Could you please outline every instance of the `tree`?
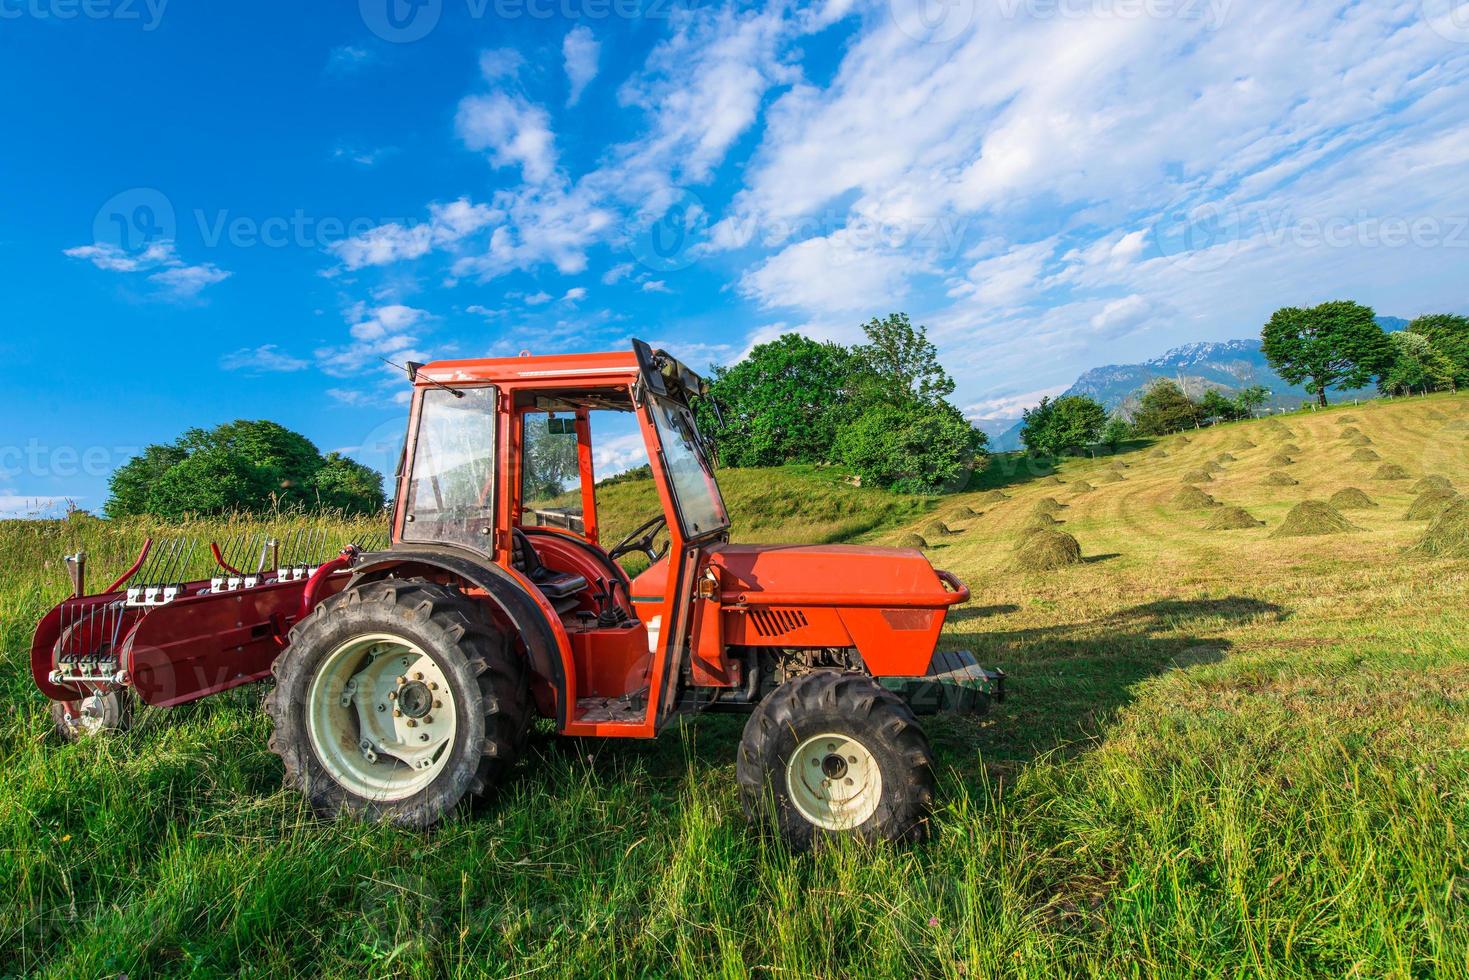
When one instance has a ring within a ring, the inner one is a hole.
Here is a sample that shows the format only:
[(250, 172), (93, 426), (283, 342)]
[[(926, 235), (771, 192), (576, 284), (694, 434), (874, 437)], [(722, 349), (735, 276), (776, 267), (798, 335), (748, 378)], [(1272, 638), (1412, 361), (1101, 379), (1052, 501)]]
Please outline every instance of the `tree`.
[(1021, 439), (1028, 450), (1034, 454), (1053, 456), (1097, 442), (1107, 421), (1107, 413), (1101, 404), (1086, 396), (1072, 395), (1052, 400), (1044, 397), (1038, 406), (1024, 412)]
[(1286, 307), (1276, 311), (1262, 330), (1262, 349), (1272, 368), (1291, 384), (1303, 384), (1314, 395), (1319, 406), (1327, 406), (1326, 389), (1344, 390), (1364, 387), (1389, 369), (1393, 360), (1393, 349), (1370, 308), (1348, 301), (1333, 301), (1308, 309)]
[[(746, 358), (731, 368), (717, 368), (710, 385), (710, 398), (699, 401), (700, 429), (714, 437), (725, 465), (740, 467), (771, 466), (791, 462), (828, 462), (836, 433), (848, 407), (848, 385), (852, 370), (852, 354), (840, 345), (818, 342), (792, 332), (754, 348)], [(709, 403), (711, 399), (720, 408), (717, 416)]]
[(1253, 416), (1256, 411), (1267, 403), (1271, 396), (1271, 391), (1268, 387), (1261, 385), (1255, 385), (1244, 388), (1237, 392), (1234, 400), (1241, 418)]
[(210, 429), (190, 429), (171, 444), (151, 445), (112, 474), (106, 511), (112, 517), (152, 514), (169, 518), (239, 512), (256, 513), (284, 508), (306, 510), (329, 508), (352, 513), (373, 513), (385, 506), (381, 479), (376, 472), (336, 453), (324, 458), (307, 438), (273, 422), (240, 420)]
[(862, 327), (869, 342), (853, 348), (855, 384), (860, 400), (898, 404), (909, 401), (930, 405), (944, 401), (955, 389), (955, 383), (939, 362), (937, 348), (927, 339), (925, 326), (914, 328), (906, 314), (898, 312), (881, 319), (874, 318)]
[(1398, 395), (1447, 389), (1454, 385), (1455, 371), (1453, 363), (1423, 334), (1405, 331), (1392, 334), (1389, 338), (1395, 352), (1393, 364), (1381, 378), (1378, 386), (1383, 393)]
[(1195, 426), (1199, 420), (1199, 407), (1189, 399), (1175, 382), (1167, 379), (1160, 379), (1154, 383), (1143, 396), (1138, 409), (1133, 418), (1133, 425), (1139, 435), (1150, 436), (1165, 435), (1186, 428)]
[(317, 501), (321, 507), (351, 515), (369, 515), (382, 511), (386, 505), (381, 475), (369, 467), (333, 451), (325, 456), (320, 467), (312, 478), (312, 485)]
[(1469, 317), (1450, 314), (1431, 314), (1415, 318), (1406, 329), (1409, 333), (1425, 337), (1453, 365), (1453, 383), (1455, 387), (1469, 387)]
[(835, 448), (837, 457), (870, 484), (906, 493), (928, 493), (959, 487), (982, 455), (988, 438), (971, 424), (957, 408), (945, 402), (906, 408), (888, 405), (874, 406), (841, 430)]
[(1203, 420), (1231, 421), (1244, 417), (1244, 413), (1235, 399), (1228, 398), (1216, 389), (1208, 389), (1198, 404), (1198, 415)]
[(150, 492), (170, 469), (187, 458), (188, 452), (178, 444), (148, 446), (142, 453), (114, 472), (110, 481), (110, 498), (106, 505), (106, 513), (112, 517), (139, 516), (150, 512), (148, 500)]
[(1135, 434), (1133, 426), (1119, 414), (1111, 416), (1101, 434), (1100, 442), (1114, 452), (1124, 443), (1133, 438)]

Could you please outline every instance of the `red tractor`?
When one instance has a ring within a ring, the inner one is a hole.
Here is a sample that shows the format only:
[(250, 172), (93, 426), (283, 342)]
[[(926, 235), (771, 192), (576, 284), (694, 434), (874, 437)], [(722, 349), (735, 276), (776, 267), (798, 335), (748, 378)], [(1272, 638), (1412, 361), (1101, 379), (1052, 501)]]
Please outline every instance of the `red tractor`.
[[(318, 812), (428, 827), (468, 798), (486, 794), (517, 763), (534, 718), (548, 718), (561, 735), (651, 738), (684, 714), (705, 710), (748, 711), (736, 774), (747, 815), (803, 848), (825, 835), (851, 833), (865, 839), (915, 840), (924, 834), (933, 792), (932, 756), (915, 711), (979, 711), (1003, 694), (1003, 673), (981, 669), (967, 653), (934, 653), (948, 609), (967, 600), (968, 588), (914, 551), (851, 546), (737, 545), (693, 407), (706, 389), (699, 377), (667, 354), (636, 341), (628, 352), (438, 362), (408, 367), (414, 389), (409, 430), (397, 479), (389, 547), (369, 553), (351, 545), (329, 560), (286, 562), (264, 549), (254, 569), (241, 572), (212, 544), (218, 573), (200, 581), (171, 581), (170, 562), (143, 554), (130, 573), (99, 595), (85, 595), (84, 571), (74, 568), (75, 592), (39, 625), (32, 650), (33, 674), (65, 735), (124, 725), (130, 699), (168, 707), (275, 675), (266, 703), (286, 778)], [(600, 544), (591, 418), (610, 411), (640, 438), (650, 462), (660, 510), (609, 549)], [(541, 502), (542, 471), (553, 456), (569, 479), (549, 481), (560, 496)], [(647, 567), (631, 578), (619, 560), (639, 555)]]

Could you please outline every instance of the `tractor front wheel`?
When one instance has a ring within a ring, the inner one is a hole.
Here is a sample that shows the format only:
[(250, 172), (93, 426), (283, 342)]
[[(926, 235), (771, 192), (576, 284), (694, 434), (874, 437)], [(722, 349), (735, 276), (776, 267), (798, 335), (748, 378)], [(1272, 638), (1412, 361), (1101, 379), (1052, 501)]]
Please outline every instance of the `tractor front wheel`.
[(275, 725), (269, 747), (284, 760), (286, 783), (300, 790), (317, 814), (387, 821), (417, 829), (434, 824), (466, 798), (487, 792), (514, 764), (524, 744), (531, 716), (528, 683), (522, 661), (476, 603), (456, 591), (425, 581), (387, 580), (360, 585), (331, 598), (292, 631), (291, 645), (275, 664), (277, 684), (265, 703)]
[(913, 842), (926, 836), (934, 788), (933, 761), (928, 742), (908, 705), (865, 675), (819, 672), (787, 682), (764, 699), (747, 722), (739, 750), (737, 774), (744, 811), (754, 824), (775, 829), (795, 850), (806, 850), (828, 837), (848, 834), (867, 841)]
[(125, 731), (131, 726), (134, 699), (128, 691), (110, 691), (106, 693), (91, 695), (75, 702), (51, 702), (51, 715), (54, 728), (64, 741), (73, 742), (98, 734)]

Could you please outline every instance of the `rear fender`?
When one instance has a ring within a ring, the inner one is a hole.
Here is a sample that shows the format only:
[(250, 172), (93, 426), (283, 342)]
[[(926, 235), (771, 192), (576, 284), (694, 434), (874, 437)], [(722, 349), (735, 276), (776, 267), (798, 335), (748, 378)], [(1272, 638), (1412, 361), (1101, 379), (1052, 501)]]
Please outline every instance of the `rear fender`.
[(347, 588), (388, 577), (433, 577), (435, 573), (444, 574), (483, 591), (518, 635), (526, 653), (533, 674), (549, 688), (553, 699), (552, 712), (559, 730), (568, 724), (575, 687), (574, 667), (569, 640), (555, 612), (533, 587), (516, 573), (454, 549), (436, 547), (397, 550), (365, 555), (353, 568), (354, 575)]

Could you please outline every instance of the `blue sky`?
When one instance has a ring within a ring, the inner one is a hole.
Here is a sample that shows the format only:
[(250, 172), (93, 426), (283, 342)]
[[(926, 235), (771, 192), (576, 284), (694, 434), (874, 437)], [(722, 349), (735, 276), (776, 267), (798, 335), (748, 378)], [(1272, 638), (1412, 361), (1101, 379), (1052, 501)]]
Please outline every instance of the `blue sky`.
[[(695, 366), (727, 361), (788, 329), (850, 342), (866, 318), (902, 309), (930, 327), (971, 417), (995, 427), (1092, 365), (1140, 360), (1183, 342), (1252, 336), (1275, 307), (1350, 297), (1393, 316), (1469, 308), (1469, 5), (1459, 0), (1247, 3), (1243, 0), (916, 0), (750, 5), (670, 0), (415, 0), (229, 5), (169, 0), (0, 0), (0, 165), (6, 383), (0, 398), (0, 513), (23, 513), (63, 497), (100, 507), (108, 473), (140, 445), (234, 418), (271, 418), (382, 468), (402, 427), (404, 379), (378, 361), (615, 348), (634, 335), (669, 347)], [(603, 465), (621, 462), (626, 443), (610, 448)]]

